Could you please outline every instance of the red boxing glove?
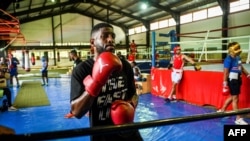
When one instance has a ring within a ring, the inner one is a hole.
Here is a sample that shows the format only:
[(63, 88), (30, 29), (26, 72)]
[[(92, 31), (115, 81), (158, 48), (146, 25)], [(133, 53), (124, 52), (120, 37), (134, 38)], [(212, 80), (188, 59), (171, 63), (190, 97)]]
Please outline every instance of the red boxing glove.
[(228, 96), (230, 93), (228, 85), (227, 87), (227, 82), (225, 80), (223, 83), (223, 87), (222, 92), (224, 96)]
[(128, 102), (121, 100), (117, 100), (113, 102), (111, 106), (111, 117), (114, 124), (117, 125), (128, 123), (132, 123), (134, 119), (135, 110), (133, 106)]
[(84, 86), (85, 84), (85, 89), (91, 96), (96, 97), (100, 92), (102, 88), (105, 84), (111, 74), (116, 71), (121, 71), (122, 67), (122, 64), (119, 58), (110, 52), (104, 52), (99, 55), (94, 64), (92, 72), (92, 76), (88, 75), (83, 81)]

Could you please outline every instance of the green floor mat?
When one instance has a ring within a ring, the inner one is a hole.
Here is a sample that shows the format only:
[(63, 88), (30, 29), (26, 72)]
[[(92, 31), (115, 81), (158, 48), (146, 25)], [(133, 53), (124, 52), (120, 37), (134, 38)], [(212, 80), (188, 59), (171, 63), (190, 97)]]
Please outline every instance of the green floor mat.
[(50, 105), (50, 102), (46, 93), (44, 89), (41, 85), (41, 82), (39, 81), (24, 81), (21, 86), (17, 95), (14, 101), (13, 105), (18, 108), (36, 107), (37, 106), (46, 106)]

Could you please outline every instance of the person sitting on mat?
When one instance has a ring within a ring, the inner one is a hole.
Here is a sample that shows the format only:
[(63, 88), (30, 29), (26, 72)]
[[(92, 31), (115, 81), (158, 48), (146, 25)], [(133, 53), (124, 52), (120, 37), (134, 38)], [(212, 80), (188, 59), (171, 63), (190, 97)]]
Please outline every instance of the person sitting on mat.
[(42, 67), (40, 71), (41, 71), (42, 75), (42, 83), (43, 81), (42, 86), (44, 86), (44, 85), (48, 86), (48, 61), (46, 57), (44, 55), (41, 60), (42, 62)]
[(172, 67), (171, 78), (172, 82), (172, 86), (171, 91), (169, 95), (165, 100), (166, 101), (176, 100), (176, 93), (175, 95), (177, 84), (179, 84), (182, 78), (184, 64), (186, 60), (187, 61), (191, 63), (197, 71), (201, 69), (202, 68), (198, 65), (190, 58), (184, 54), (181, 53), (181, 48), (180, 46), (176, 46), (174, 49), (174, 54), (171, 59), (170, 63), (168, 67), (170, 70)]
[[(249, 77), (250, 79), (250, 74), (246, 71), (242, 64), (241, 60), (240, 55), (242, 51), (241, 50), (240, 44), (237, 42), (233, 42), (228, 44), (228, 48), (229, 52), (228, 56), (225, 58), (224, 62), (224, 66), (223, 85), (223, 91), (222, 89), (223, 94), (227, 96), (230, 95), (225, 101), (221, 109), (216, 112), (223, 112), (226, 110), (230, 103), (232, 103), (232, 106), (233, 110), (237, 111), (238, 109), (239, 96), (242, 83), (242, 77), (241, 79), (242, 73), (245, 73), (248, 79)], [(248, 123), (239, 115), (236, 117), (235, 124), (242, 125), (247, 125)]]
[(0, 83), (6, 83), (2, 85), (1, 84), (0, 91), (0, 95), (5, 95), (7, 99), (6, 103), (3, 102), (3, 105), (1, 105), (5, 107), (2, 107), (2, 110), (5, 111), (5, 110), (12, 111), (16, 111), (17, 109), (16, 107), (12, 106), (12, 101), (10, 100), (12, 100), (11, 96), (11, 92), (7, 86), (6, 82), (5, 73), (4, 71), (0, 70)]

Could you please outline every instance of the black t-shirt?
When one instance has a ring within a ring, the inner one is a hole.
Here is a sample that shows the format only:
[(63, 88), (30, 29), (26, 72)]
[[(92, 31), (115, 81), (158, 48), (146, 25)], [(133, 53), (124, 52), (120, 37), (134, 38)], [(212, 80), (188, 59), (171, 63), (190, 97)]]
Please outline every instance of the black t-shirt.
[[(121, 99), (122, 100), (128, 100), (132, 98), (132, 96), (136, 94), (135, 83), (133, 83), (134, 81), (133, 71), (131, 65), (125, 60), (121, 60), (123, 65), (123, 68), (121, 72), (117, 73), (113, 73), (108, 80), (106, 84), (102, 87), (102, 91), (101, 92), (96, 98), (90, 110), (90, 123), (91, 127), (95, 126), (108, 125), (113, 125), (110, 115), (110, 110), (111, 104), (113, 101)], [(71, 101), (75, 99), (81, 95), (85, 90), (83, 83), (84, 78), (88, 75), (92, 75), (92, 69), (94, 64), (94, 60), (91, 58), (87, 60), (82, 62), (78, 65), (77, 65), (73, 71), (71, 78), (71, 86), (70, 97)], [(108, 135), (100, 136), (96, 136), (91, 139), (95, 140), (99, 140), (108, 137), (115, 137), (112, 135), (106, 134)], [(133, 136), (136, 135), (137, 137), (132, 137), (137, 139), (142, 140), (138, 131), (134, 132), (133, 131)], [(118, 138), (115, 139), (125, 138), (123, 137), (125, 136), (120, 136), (116, 133), (115, 133)], [(129, 136), (131, 135), (130, 133)], [(127, 137), (126, 140), (128, 139)], [(123, 140), (118, 140), (121, 141)]]
[(11, 64), (13, 68), (17, 68), (18, 63), (19, 65), (19, 61), (16, 57), (12, 57), (14, 58), (11, 58)]
[(82, 62), (83, 61), (79, 58), (77, 58), (74, 62), (74, 67), (78, 65), (78, 64)]
[[(132, 97), (136, 92), (134, 83), (130, 83), (134, 81), (133, 75), (133, 71), (130, 64), (126, 61), (124, 60), (122, 61), (123, 65), (123, 69), (121, 72), (117, 73), (113, 73), (108, 80), (106, 84), (102, 87), (102, 91), (101, 92), (95, 100), (90, 111), (92, 116), (91, 117), (91, 121), (94, 121), (90, 124), (94, 126), (104, 125), (108, 125), (112, 124), (112, 122), (110, 118), (110, 113), (109, 115), (111, 103), (115, 101), (116, 100), (127, 100), (132, 98)], [(85, 90), (83, 83), (84, 78), (88, 75), (92, 75), (92, 69), (94, 64), (94, 60), (91, 58), (77, 65), (73, 71), (71, 79), (71, 100), (75, 99), (81, 95)]]

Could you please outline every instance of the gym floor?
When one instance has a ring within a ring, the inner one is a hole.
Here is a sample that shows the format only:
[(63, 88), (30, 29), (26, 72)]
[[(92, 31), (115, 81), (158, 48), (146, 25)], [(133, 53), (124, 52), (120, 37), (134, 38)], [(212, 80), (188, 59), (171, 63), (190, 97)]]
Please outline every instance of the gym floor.
[[(86, 115), (81, 119), (72, 118), (68, 119), (64, 118), (64, 115), (69, 112), (70, 108), (69, 101), (69, 96), (70, 86), (69, 88), (70, 78), (49, 78), (49, 86), (43, 86), (49, 98), (51, 104), (50, 106), (46, 106), (27, 108), (22, 108), (17, 111), (8, 111), (0, 113), (0, 125), (4, 125), (15, 129), (17, 134), (44, 132), (82, 128), (89, 128), (89, 119)], [(189, 141), (223, 141), (223, 126), (226, 124), (234, 124), (235, 115), (230, 117), (218, 118), (214, 119), (183, 123), (140, 129), (140, 133), (145, 141), (178, 141), (182, 140)], [(202, 107), (186, 103), (182, 101), (167, 103), (162, 98), (154, 96), (149, 93), (140, 95), (139, 103), (136, 112), (135, 122), (141, 122), (154, 120), (189, 116), (199, 114), (210, 113), (215, 112), (215, 109), (206, 107)], [(59, 141), (88, 141), (90, 136), (82, 136), (80, 137), (72, 138), (56, 139)], [(13, 94), (13, 102), (19, 89), (14, 87), (11, 90)], [(20, 80), (21, 83), (28, 80)], [(249, 118), (246, 122), (250, 123)], [(41, 80), (38, 77), (37, 80)]]

